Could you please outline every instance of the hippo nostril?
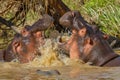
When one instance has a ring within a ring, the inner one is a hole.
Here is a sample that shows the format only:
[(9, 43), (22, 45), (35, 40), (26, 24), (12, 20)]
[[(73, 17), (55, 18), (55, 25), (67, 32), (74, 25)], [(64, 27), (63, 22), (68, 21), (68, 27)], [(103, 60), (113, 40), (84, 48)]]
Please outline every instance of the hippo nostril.
[(81, 31), (82, 34), (84, 31)]

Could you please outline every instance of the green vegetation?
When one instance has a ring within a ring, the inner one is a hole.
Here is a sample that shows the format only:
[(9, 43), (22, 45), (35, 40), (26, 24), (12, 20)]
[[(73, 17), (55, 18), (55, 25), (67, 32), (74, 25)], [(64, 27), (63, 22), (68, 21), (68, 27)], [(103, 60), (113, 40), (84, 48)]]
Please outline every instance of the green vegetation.
[[(99, 26), (102, 31), (106, 33), (120, 38), (120, 1), (118, 0), (61, 0), (72, 10), (79, 10), (82, 15), (90, 24), (95, 24)], [(1, 0), (0, 3), (1, 3), (0, 8), (1, 8), (0, 12), (0, 16), (6, 19), (7, 20), (11, 20), (18, 28), (19, 29), (23, 27), (23, 26), (27, 24), (31, 25), (32, 24), (41, 17), (40, 15), (46, 11), (45, 8), (48, 3), (46, 1), (46, 5), (44, 6), (40, 5), (41, 1), (45, 2), (43, 1), (45, 0), (36, 0), (32, 2), (29, 0), (27, 0), (23, 1), (22, 6), (21, 4), (22, 0), (18, 1), (16, 1), (12, 0), (11, 2), (8, 0)], [(0, 50), (2, 45), (2, 43), (6, 43), (5, 46), (7, 43), (5, 42), (10, 42), (13, 37), (15, 33), (8, 27), (4, 26), (6, 25), (1, 25), (3, 26), (0, 26)], [(49, 34), (49, 31), (46, 31), (46, 34)], [(16, 15), (17, 12), (19, 12), (20, 13)], [(19, 10), (20, 8), (20, 12)]]
[(119, 0), (118, 1), (116, 0), (84, 0), (85, 1), (83, 5), (82, 5), (79, 3), (83, 0), (63, 0), (72, 10), (79, 10), (86, 20), (90, 23), (94, 22), (94, 23), (98, 25), (102, 31), (106, 33), (120, 38), (120, 11)]

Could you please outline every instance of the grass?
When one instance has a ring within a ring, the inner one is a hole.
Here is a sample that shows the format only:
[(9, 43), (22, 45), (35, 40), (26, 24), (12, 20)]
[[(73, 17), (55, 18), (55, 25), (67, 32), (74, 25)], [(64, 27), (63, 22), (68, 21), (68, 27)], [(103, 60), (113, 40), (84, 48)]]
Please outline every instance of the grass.
[[(73, 10), (79, 10), (81, 13), (89, 23), (90, 21), (93, 22), (99, 26), (102, 31), (110, 35), (112, 35), (116, 37), (119, 37), (120, 39), (120, 8), (119, 4), (120, 4), (117, 0), (85, 0), (85, 4), (83, 5), (80, 4), (80, 0), (70, 1), (72, 0), (63, 0), (68, 6), (70, 8)], [(87, 14), (87, 18), (86, 16)]]

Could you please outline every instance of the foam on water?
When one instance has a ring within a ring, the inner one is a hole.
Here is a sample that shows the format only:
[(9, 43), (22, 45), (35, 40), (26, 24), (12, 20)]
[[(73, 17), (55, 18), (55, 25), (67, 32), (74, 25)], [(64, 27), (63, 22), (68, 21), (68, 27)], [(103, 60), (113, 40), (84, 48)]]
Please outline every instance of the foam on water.
[(27, 63), (28, 65), (34, 67), (39, 67), (37, 66), (41, 67), (44, 67), (57, 66), (69, 65), (78, 64), (82, 64), (84, 63), (80, 60), (71, 60), (68, 56), (63, 53), (60, 52), (63, 52), (59, 50), (57, 43), (55, 39), (46, 39), (45, 42), (46, 43), (42, 46), (41, 46), (38, 48), (41, 53), (41, 56), (37, 56), (34, 60), (29, 63)]

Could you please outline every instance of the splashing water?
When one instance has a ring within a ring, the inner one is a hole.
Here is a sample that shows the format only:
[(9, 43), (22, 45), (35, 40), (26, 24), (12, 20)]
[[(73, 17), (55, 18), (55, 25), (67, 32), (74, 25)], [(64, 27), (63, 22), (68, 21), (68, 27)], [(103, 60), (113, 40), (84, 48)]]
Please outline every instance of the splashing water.
[[(65, 53), (64, 55), (64, 51), (60, 50), (59, 50), (57, 42), (56, 37), (53, 38), (47, 39), (45, 39), (45, 43), (44, 45), (39, 47), (38, 49), (41, 53), (41, 56), (37, 56), (34, 60), (28, 63), (22, 64), (20, 64), (16, 59), (15, 61), (17, 62), (11, 61), (13, 62), (0, 62), (0, 80), (119, 80), (120, 76), (119, 78), (120, 71), (119, 73), (120, 67), (114, 68), (100, 67), (96, 67), (90, 66), (86, 64), (85, 64), (80, 60), (70, 59)], [(60, 75), (51, 75), (50, 71), (51, 71), (55, 72), (53, 71), (58, 70), (60, 73)], [(64, 36), (63, 39), (63, 41), (67, 40), (69, 38), (68, 36)], [(45, 73), (38, 74), (37, 71), (47, 72), (47, 76), (46, 76), (46, 73)]]
[(38, 48), (41, 53), (41, 56), (37, 56), (34, 60), (29, 63), (28, 64), (28, 65), (34, 67), (32, 66), (36, 67), (40, 66), (38, 67), (45, 67), (56, 66), (60, 66), (67, 65), (78, 64), (76, 63), (81, 64), (79, 63), (83, 64), (84, 63), (80, 60), (71, 60), (68, 56), (63, 53), (61, 53), (62, 51), (59, 52), (59, 49), (57, 43), (55, 39), (46, 39), (45, 42), (46, 43), (42, 46), (41, 46)]

